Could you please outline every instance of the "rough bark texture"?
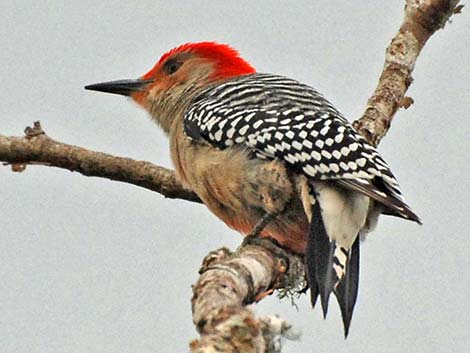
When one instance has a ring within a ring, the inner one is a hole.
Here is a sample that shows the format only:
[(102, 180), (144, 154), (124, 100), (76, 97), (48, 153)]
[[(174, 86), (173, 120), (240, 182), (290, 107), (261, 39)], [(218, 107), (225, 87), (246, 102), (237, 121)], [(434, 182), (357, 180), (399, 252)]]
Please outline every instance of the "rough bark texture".
[(209, 254), (204, 260), (200, 271), (201, 275), (193, 288), (192, 308), (193, 312), (193, 320), (202, 338), (191, 343), (191, 352), (272, 352), (276, 350), (275, 342), (277, 337), (292, 336), (290, 326), (284, 321), (277, 318), (266, 318), (256, 319), (250, 309), (245, 306), (260, 300), (265, 296), (271, 294), (274, 289), (281, 288), (285, 290), (300, 288), (305, 285), (304, 280), (305, 276), (303, 258), (281, 248), (268, 239), (255, 239), (247, 238), (242, 246), (234, 253), (230, 253), (227, 249), (223, 248)]
[(13, 171), (22, 172), (28, 164), (42, 165), (56, 167), (80, 173), (86, 176), (100, 177), (132, 184), (157, 192), (168, 198), (176, 198), (196, 202), (201, 202), (197, 196), (191, 191), (183, 188), (177, 179), (173, 171), (144, 161), (138, 161), (128, 158), (114, 156), (104, 153), (90, 150), (56, 141), (46, 135), (42, 129), (39, 122), (35, 122), (33, 127), (26, 127), (25, 132), (25, 137), (9, 137), (0, 135), (0, 161), (12, 165)]
[[(191, 352), (273, 352), (277, 350), (276, 337), (290, 335), (290, 327), (285, 321), (275, 318), (256, 319), (251, 311), (245, 306), (260, 299), (277, 288), (297, 289), (304, 277), (303, 259), (280, 248), (270, 240), (247, 241), (233, 254), (224, 249), (212, 253), (206, 257), (201, 270), (201, 276), (193, 288), (194, 295), (192, 300), (193, 318), (202, 339), (191, 342)], [(413, 100), (404, 96), (412, 80), (411, 74), (420, 51), (433, 33), (445, 25), (453, 13), (459, 13), (462, 7), (457, 0), (407, 0), (404, 20), (398, 32), (387, 49), (384, 68), (375, 91), (369, 100), (364, 115), (353, 124), (372, 144), (377, 145), (385, 135), (398, 108), (409, 106)], [(40, 125), (36, 124), (34, 128), (27, 128), (25, 137), (8, 137), (0, 135), (0, 160), (11, 165), (14, 171), (22, 171), (29, 164), (38, 164), (57, 167), (79, 172), (87, 176), (96, 176), (129, 183), (155, 191), (167, 197), (199, 202), (199, 198), (190, 191), (183, 189), (172, 171), (149, 163), (92, 151), (53, 140), (42, 132)]]
[(386, 51), (385, 64), (377, 86), (373, 94), (369, 99), (364, 113), (361, 118), (353, 123), (354, 127), (375, 147), (385, 135), (390, 127), (391, 123), (396, 112), (401, 107), (408, 108), (414, 101), (404, 95), (413, 80), (411, 75), (420, 52), (432, 34), (445, 26), (452, 14), (460, 12), (459, 0), (407, 0), (405, 8), (405, 16), (402, 24)]

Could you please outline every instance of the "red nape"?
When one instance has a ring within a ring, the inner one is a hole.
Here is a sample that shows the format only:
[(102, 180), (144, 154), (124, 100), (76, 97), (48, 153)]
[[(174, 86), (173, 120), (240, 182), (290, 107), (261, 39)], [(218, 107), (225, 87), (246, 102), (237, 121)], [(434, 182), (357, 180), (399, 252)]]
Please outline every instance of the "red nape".
[(254, 73), (256, 72), (255, 68), (242, 58), (237, 51), (228, 45), (214, 42), (200, 42), (196, 43), (186, 43), (170, 50), (162, 56), (154, 67), (141, 78), (146, 79), (150, 79), (155, 75), (161, 65), (170, 57), (179, 53), (192, 53), (209, 60), (215, 62), (215, 71), (212, 77), (214, 80), (244, 75)]

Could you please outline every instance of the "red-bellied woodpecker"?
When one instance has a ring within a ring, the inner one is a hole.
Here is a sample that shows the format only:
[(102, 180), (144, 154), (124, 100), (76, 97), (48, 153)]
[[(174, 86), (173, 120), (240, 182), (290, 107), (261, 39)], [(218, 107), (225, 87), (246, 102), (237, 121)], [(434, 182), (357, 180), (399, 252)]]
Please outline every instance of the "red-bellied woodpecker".
[(347, 336), (358, 290), (359, 262), (359, 235), (373, 229), (380, 213), (392, 215), (419, 222), (419, 218), (403, 200), (396, 180), (386, 163), (380, 155), (321, 94), (314, 89), (289, 78), (270, 74), (258, 73), (229, 46), (210, 42), (184, 44), (166, 53), (149, 72), (138, 79), (106, 82), (87, 86), (87, 89), (130, 96), (147, 111), (169, 136), (171, 156), (178, 176), (183, 185), (193, 190), (213, 213), (228, 225), (246, 235), (269, 236), (293, 251), (305, 254), (308, 283), (313, 306), (320, 295), (323, 312), (326, 317), (330, 292), (336, 295), (342, 314), (345, 332)]

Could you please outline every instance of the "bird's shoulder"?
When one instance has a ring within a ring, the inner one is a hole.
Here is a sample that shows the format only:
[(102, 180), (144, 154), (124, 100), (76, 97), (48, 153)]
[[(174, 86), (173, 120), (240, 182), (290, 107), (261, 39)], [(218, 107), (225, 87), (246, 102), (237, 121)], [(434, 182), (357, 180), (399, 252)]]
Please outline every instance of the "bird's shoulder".
[[(325, 119), (333, 118), (339, 120), (343, 124), (349, 123), (336, 108), (315, 89), (296, 80), (277, 75), (261, 73), (256, 73), (233, 78), (210, 86), (202, 91), (194, 98), (184, 116), (184, 123), (185, 131), (189, 137), (194, 138), (204, 137), (214, 142), (217, 147), (227, 147), (237, 142), (233, 136), (249, 130), (256, 131), (263, 131), (268, 126), (272, 127), (276, 125), (285, 126), (297, 125), (314, 117), (318, 118), (320, 112)], [(241, 136), (237, 139), (241, 142)]]

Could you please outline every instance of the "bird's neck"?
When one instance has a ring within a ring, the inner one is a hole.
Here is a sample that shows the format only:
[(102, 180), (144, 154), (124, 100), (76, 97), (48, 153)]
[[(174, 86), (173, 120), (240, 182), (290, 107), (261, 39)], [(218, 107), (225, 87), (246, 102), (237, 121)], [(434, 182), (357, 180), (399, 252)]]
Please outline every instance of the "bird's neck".
[(188, 91), (185, 87), (175, 87), (170, 94), (163, 92), (152, 103), (150, 107), (149, 112), (152, 118), (163, 130), (168, 135), (175, 120), (181, 119), (191, 102), (197, 93)]
[(196, 96), (200, 94), (202, 91), (217, 83), (201, 84), (201, 77), (188, 77), (187, 81), (182, 84), (176, 84), (168, 90), (163, 90), (154, 95), (153, 100), (149, 104), (148, 110), (153, 120), (163, 129), (166, 134), (169, 134), (174, 124), (175, 120), (183, 119), (185, 113)]

